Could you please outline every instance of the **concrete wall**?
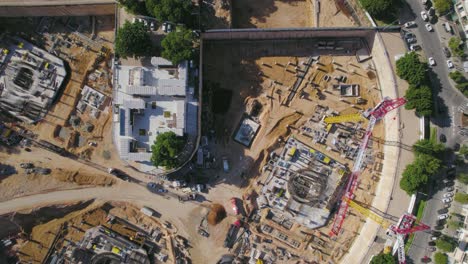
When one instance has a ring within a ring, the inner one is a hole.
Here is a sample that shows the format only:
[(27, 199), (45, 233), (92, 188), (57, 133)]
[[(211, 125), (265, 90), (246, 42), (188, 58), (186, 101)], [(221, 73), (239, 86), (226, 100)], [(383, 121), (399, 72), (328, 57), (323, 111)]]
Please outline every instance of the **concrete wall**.
[(111, 15), (115, 14), (115, 4), (86, 4), (82, 5), (66, 5), (44, 6), (0, 6), (0, 17), (4, 17), (43, 16), (76, 16), (99, 15)]

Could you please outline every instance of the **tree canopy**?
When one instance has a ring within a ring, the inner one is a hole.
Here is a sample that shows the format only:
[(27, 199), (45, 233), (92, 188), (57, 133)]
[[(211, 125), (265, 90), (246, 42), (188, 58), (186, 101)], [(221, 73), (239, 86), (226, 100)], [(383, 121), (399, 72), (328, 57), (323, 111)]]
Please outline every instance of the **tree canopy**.
[(447, 264), (448, 262), (448, 258), (447, 254), (439, 252), (436, 252), (434, 256), (434, 260), (435, 264)]
[(115, 51), (117, 55), (124, 58), (129, 57), (137, 57), (146, 55), (150, 52), (152, 47), (150, 37), (144, 24), (140, 22), (131, 23), (126, 21), (123, 26), (117, 31), (117, 35), (115, 41)]
[(143, 1), (135, 0), (118, 0), (118, 3), (125, 8), (126, 11), (133, 14), (141, 14), (145, 15), (147, 13), (146, 11), (145, 4)]
[(405, 105), (405, 109), (412, 110), (410, 109), (415, 109), (416, 114), (420, 116), (430, 116), (433, 111), (433, 101), (432, 92), (431, 88), (425, 85), (422, 85), (418, 87), (411, 85), (410, 86), (405, 93), (405, 98), (407, 99), (407, 103)]
[(452, 5), (452, 1), (448, 0), (434, 0), (434, 7), (437, 12), (442, 15), (447, 13), (451, 9)]
[(193, 57), (193, 53), (194, 37), (192, 32), (187, 29), (183, 28), (181, 29), (170, 33), (162, 40), (161, 45), (163, 49), (162, 53), (162, 57), (163, 57), (171, 61), (175, 64), (177, 64), (184, 60), (188, 60)]
[(146, 6), (148, 13), (152, 15), (161, 21), (169, 21), (175, 23), (182, 23), (190, 27), (191, 23), (193, 5), (191, 0), (146, 0)]
[(427, 77), (426, 72), (428, 68), (427, 63), (420, 61), (418, 53), (413, 52), (409, 52), (402, 57), (398, 59), (396, 63), (396, 67), (397, 75), (401, 78), (405, 80), (411, 85), (417, 86), (422, 84), (426, 82)]
[(435, 156), (440, 155), (445, 150), (445, 146), (443, 144), (439, 143), (432, 142), (431, 140), (427, 139), (421, 139), (423, 140), (418, 140), (413, 146), (413, 150), (418, 154), (425, 154)]
[(459, 71), (454, 71), (449, 73), (449, 77), (458, 84), (467, 82), (467, 81), (463, 74)]
[(464, 55), (464, 45), (462, 45), (463, 43), (459, 37), (451, 37), (449, 40), (448, 45), (452, 52), (454, 54), (459, 57), (463, 57)]
[(407, 165), (405, 169), (402, 174), (402, 178), (400, 182), (400, 188), (405, 191), (410, 195), (415, 193), (419, 190), (423, 188), (428, 182), (431, 176), (433, 175), (442, 167), (442, 161), (430, 155), (424, 154), (419, 154), (416, 158), (413, 163)]
[(177, 157), (183, 149), (185, 142), (184, 138), (178, 136), (173, 132), (166, 132), (158, 135), (154, 143), (151, 148), (152, 150), (152, 154), (151, 161), (154, 166), (160, 167), (164, 167), (167, 169), (171, 169), (176, 167), (179, 163)]
[(457, 243), (454, 239), (444, 235), (445, 236), (443, 236), (436, 240), (436, 247), (440, 250), (444, 252), (453, 252), (455, 249), (457, 245)]
[(373, 257), (370, 263), (371, 264), (396, 264), (397, 262), (394, 257), (390, 254), (386, 254), (382, 253)]
[(468, 173), (459, 173), (457, 176), (457, 181), (458, 179), (461, 183), (465, 184), (468, 184)]
[(455, 195), (454, 200), (458, 202), (463, 204), (467, 204), (468, 202), (468, 194), (459, 192), (458, 191)]
[(389, 16), (389, 14), (393, 13), (396, 7), (396, 1), (394, 0), (360, 0), (360, 2), (364, 9), (369, 12), (370, 15), (376, 17), (376, 18), (381, 19), (385, 18)]

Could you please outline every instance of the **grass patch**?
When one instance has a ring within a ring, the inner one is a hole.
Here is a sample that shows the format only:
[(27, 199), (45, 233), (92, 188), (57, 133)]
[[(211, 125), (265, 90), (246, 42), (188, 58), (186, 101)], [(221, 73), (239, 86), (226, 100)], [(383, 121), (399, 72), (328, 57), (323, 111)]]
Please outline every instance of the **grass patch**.
[(437, 143), (437, 128), (435, 127), (431, 127), (430, 136), (430, 141), (433, 143)]
[(405, 253), (407, 253), (409, 249), (413, 242), (414, 238), (414, 233), (411, 233), (408, 237), (408, 239), (406, 243), (405, 244)]
[(418, 220), (422, 220), (421, 219), (423, 215), (426, 204), (426, 201), (422, 200), (419, 203), (418, 209), (417, 212), (416, 217)]

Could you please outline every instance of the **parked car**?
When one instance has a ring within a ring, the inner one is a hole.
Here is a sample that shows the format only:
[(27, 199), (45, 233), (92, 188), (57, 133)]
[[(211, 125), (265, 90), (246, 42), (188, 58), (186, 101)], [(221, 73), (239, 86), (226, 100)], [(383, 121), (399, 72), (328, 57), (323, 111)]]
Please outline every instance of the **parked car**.
[(436, 250), (436, 248), (434, 247), (429, 247), (426, 249), (430, 252), (435, 252)]
[(437, 239), (437, 237), (436, 236), (432, 236), (431, 239), (432, 241), (436, 241)]
[(20, 166), (21, 168), (26, 169), (33, 168), (34, 166), (34, 164), (32, 163), (21, 163)]
[(438, 219), (441, 220), (447, 219), (448, 218), (448, 214), (440, 214), (442, 215), (438, 215)]
[(449, 198), (453, 196), (454, 195), (453, 192), (450, 192), (446, 193), (442, 196), (445, 198)]
[(448, 213), (448, 209), (447, 208), (444, 208), (440, 209), (437, 211), (439, 214), (443, 214)]
[(410, 43), (415, 43), (416, 41), (416, 39), (414, 38), (409, 38), (405, 40), (408, 42), (406, 43), (412, 44)]
[(451, 33), (452, 33), (452, 28), (448, 22), (444, 22), (446, 23), (443, 23), (443, 26), (446, 32)]
[(426, 5), (428, 2), (428, 0), (422, 0), (423, 5)]
[(108, 168), (108, 173), (113, 175), (120, 179), (121, 179), (125, 181), (129, 181), (129, 177), (126, 173), (121, 170), (114, 168)]
[(150, 22), (150, 30), (153, 31), (155, 30), (155, 23), (154, 22)]
[(435, 66), (436, 64), (435, 59), (433, 57), (429, 57), (428, 60), (429, 65), (431, 66)]
[(450, 192), (454, 190), (454, 187), (452, 186), (448, 187), (446, 189), (447, 192)]
[(447, 65), (449, 69), (455, 68), (454, 67), (454, 66), (451, 60), (447, 60)]
[(426, 27), (427, 31), (432, 32), (433, 30), (433, 28), (431, 24), (427, 23), (426, 25), (425, 23), (425, 29)]
[(414, 44), (410, 45), (410, 50), (413, 51), (420, 50), (421, 48), (421, 46), (419, 45)]
[(409, 32), (405, 32), (404, 35), (404, 36), (406, 39), (411, 38), (416, 38), (416, 37), (413, 33)]
[(404, 25), (404, 27), (408, 28), (416, 26), (416, 22), (414, 21), (408, 21), (410, 22), (406, 22)]
[(421, 11), (421, 17), (423, 20), (424, 21), (428, 21), (429, 18), (427, 12), (425, 11)]
[(443, 200), (442, 198), (442, 202), (447, 204), (452, 202), (454, 200), (451, 198), (444, 198)]

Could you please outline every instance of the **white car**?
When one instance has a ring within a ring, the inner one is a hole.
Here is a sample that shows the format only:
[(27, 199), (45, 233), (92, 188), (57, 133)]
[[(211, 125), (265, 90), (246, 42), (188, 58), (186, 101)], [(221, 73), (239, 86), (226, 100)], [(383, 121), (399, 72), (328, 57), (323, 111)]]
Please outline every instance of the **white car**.
[(442, 214), (438, 216), (439, 221), (440, 220), (443, 220), (448, 218), (448, 214)]
[(414, 21), (408, 21), (410, 22), (406, 22), (404, 25), (404, 27), (408, 28), (412, 27), (416, 25), (416, 22)]
[(412, 44), (411, 46), (410, 44), (410, 50), (413, 51), (420, 50), (421, 48), (421, 46), (416, 44)]
[(453, 196), (454, 195), (453, 192), (450, 192), (446, 193), (442, 196), (445, 198), (449, 198)]
[(432, 32), (433, 31), (433, 27), (429, 24), (425, 24), (425, 26), (427, 30), (427, 31)]
[(454, 67), (454, 66), (451, 60), (447, 60), (447, 65), (449, 69), (455, 68)]
[(429, 65), (431, 66), (435, 66), (436, 64), (435, 59), (433, 57), (429, 57), (428, 60)]
[(442, 199), (442, 202), (447, 204), (448, 203), (452, 202), (454, 200), (451, 198), (446, 198)]
[(422, 11), (421, 14), (421, 18), (422, 16), (423, 21), (428, 21), (429, 18), (427, 13), (425, 12), (427, 11)]

